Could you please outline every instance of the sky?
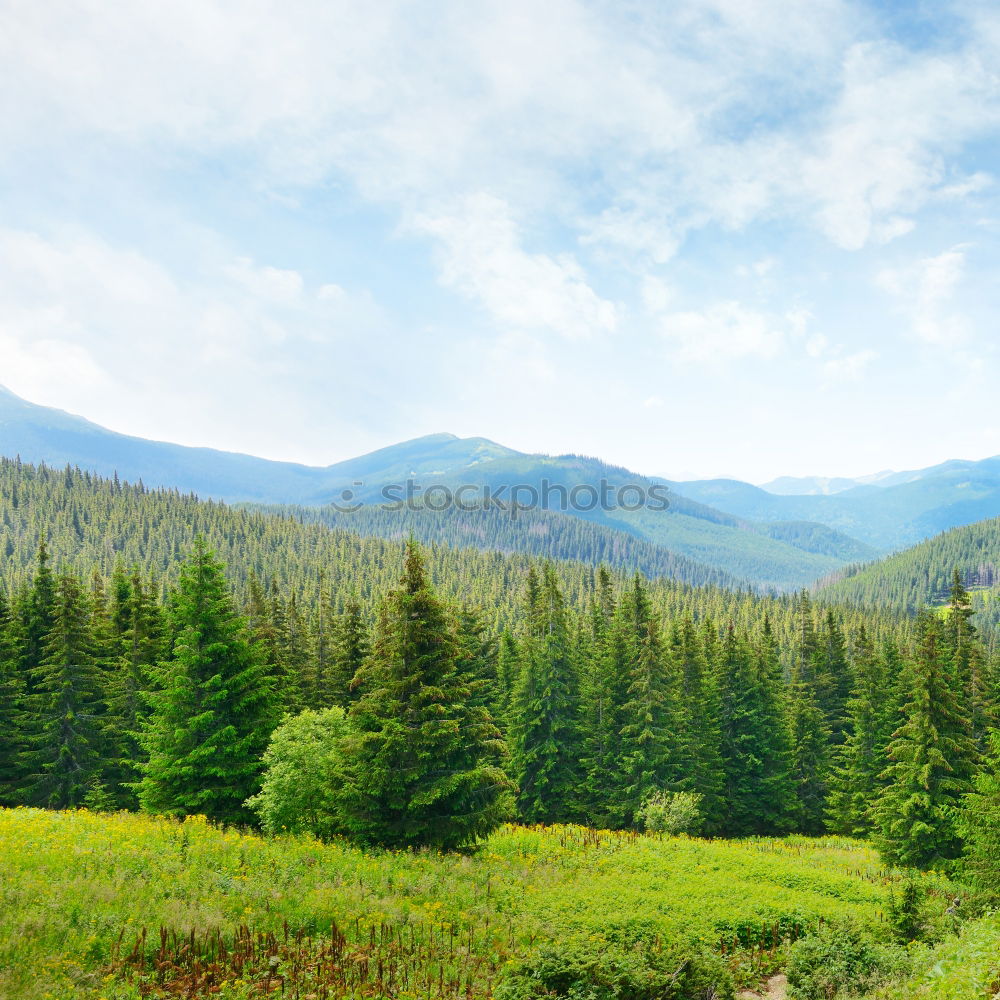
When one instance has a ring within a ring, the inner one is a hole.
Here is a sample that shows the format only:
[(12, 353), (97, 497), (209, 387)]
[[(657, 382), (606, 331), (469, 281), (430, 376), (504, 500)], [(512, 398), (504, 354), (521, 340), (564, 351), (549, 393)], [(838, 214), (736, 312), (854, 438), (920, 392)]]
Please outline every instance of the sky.
[(340, 0), (0, 1), (0, 385), (129, 434), (321, 465), (434, 431), (487, 437), (523, 451), (590, 454), (643, 473), (683, 479), (728, 475), (759, 483), (779, 475), (856, 475), (1000, 453), (1000, 240), (1000, 7), (994, 2), (846, 4), (837, 0), (784, 0), (345, 2)]

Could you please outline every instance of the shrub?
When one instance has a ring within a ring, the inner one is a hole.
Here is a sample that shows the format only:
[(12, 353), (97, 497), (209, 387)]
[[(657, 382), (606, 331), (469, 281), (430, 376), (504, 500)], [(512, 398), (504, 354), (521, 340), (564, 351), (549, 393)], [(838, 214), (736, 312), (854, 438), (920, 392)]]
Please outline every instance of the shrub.
[(587, 941), (570, 941), (547, 945), (509, 968), (493, 993), (497, 1000), (632, 1000), (732, 1000), (734, 993), (732, 978), (721, 956), (704, 951), (685, 955), (675, 950), (638, 946), (628, 949)]
[(310, 833), (324, 840), (341, 831), (337, 807), (337, 794), (342, 783), (340, 744), (349, 727), (342, 708), (335, 707), (322, 710), (306, 710), (295, 716), (287, 716), (274, 732), (263, 758), (265, 767), (261, 791), (246, 802), (259, 817), (262, 827), (266, 833)]
[(688, 834), (695, 835), (701, 831), (705, 820), (699, 808), (704, 797), (700, 794), (691, 792), (674, 792), (658, 791), (649, 796), (638, 811), (637, 816), (647, 830), (666, 833), (671, 835)]
[(824, 1000), (862, 996), (883, 983), (901, 977), (909, 972), (913, 961), (912, 954), (908, 949), (879, 943), (866, 931), (854, 925), (841, 923), (823, 925), (817, 933), (802, 938), (792, 946), (788, 971), (790, 995), (795, 1000)]

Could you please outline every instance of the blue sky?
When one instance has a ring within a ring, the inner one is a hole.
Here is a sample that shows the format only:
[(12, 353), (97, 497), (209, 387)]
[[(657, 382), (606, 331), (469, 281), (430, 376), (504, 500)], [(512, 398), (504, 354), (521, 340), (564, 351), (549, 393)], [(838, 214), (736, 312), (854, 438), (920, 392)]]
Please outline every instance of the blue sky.
[(126, 433), (321, 464), (432, 431), (486, 436), (522, 450), (589, 453), (643, 472), (685, 479), (725, 474), (759, 482), (780, 474), (851, 475), (1000, 453), (998, 326), (1000, 247), (1000, 10), (995, 3), (859, 4), (829, 0), (628, 2), (225, 2), (200, 0), (0, 4), (0, 383), (36, 402), (59, 406)]

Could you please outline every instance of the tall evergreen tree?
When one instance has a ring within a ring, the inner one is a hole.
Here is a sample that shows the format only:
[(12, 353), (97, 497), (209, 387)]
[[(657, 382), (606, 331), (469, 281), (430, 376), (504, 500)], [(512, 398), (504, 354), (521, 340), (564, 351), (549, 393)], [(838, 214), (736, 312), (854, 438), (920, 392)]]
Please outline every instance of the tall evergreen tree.
[(725, 832), (737, 835), (777, 833), (790, 829), (794, 803), (788, 730), (775, 675), (780, 668), (773, 646), (773, 639), (768, 625), (760, 650), (756, 652), (731, 624), (718, 650), (718, 671), (721, 708), (722, 757), (726, 783), (726, 815)]
[(222, 823), (247, 823), (252, 818), (244, 803), (258, 788), (261, 757), (276, 720), (272, 674), (259, 649), (249, 640), (246, 621), (236, 613), (222, 566), (200, 536), (182, 569), (171, 610), (176, 637), (171, 658), (157, 667), (154, 678), (157, 688), (150, 695), (152, 714), (141, 741), (147, 755), (138, 789), (139, 802), (145, 811), (172, 815), (203, 814)]
[(959, 830), (966, 845), (966, 854), (963, 871), (979, 890), (994, 898), (1000, 898), (1000, 731), (994, 730), (989, 733), (988, 741), (990, 752), (980, 773), (975, 776), (972, 791), (962, 799)]
[(831, 731), (825, 714), (820, 706), (812, 683), (801, 678), (796, 672), (793, 677), (790, 695), (789, 720), (792, 748), (792, 774), (797, 802), (796, 825), (803, 832), (815, 835), (824, 831), (829, 771), (829, 750), (831, 742)]
[(871, 809), (884, 787), (883, 775), (888, 765), (888, 746), (900, 721), (899, 677), (903, 664), (895, 644), (886, 642), (880, 654), (876, 652), (863, 625), (857, 637), (854, 659), (855, 688), (849, 703), (849, 731), (846, 741), (836, 752), (836, 762), (831, 778), (831, 789), (828, 807), (828, 825), (833, 831), (855, 837), (867, 837), (872, 831)]
[(22, 713), (25, 688), (20, 669), (19, 647), (14, 613), (4, 591), (0, 588), (0, 806), (12, 806), (18, 804), (21, 773), (22, 731)]
[(167, 652), (160, 609), (154, 597), (152, 585), (147, 586), (136, 569), (126, 581), (127, 590), (119, 583), (113, 588), (114, 626), (120, 633), (120, 655), (107, 687), (108, 708), (106, 738), (110, 759), (104, 773), (108, 791), (122, 808), (135, 808), (138, 804), (134, 788), (141, 776), (138, 764), (144, 755), (140, 737), (150, 716), (149, 693), (155, 668)]
[(591, 649), (589, 658), (581, 662), (581, 762), (585, 777), (581, 794), (583, 813), (592, 825), (604, 827), (622, 827), (627, 821), (623, 791), (627, 784), (619, 742), (621, 732), (626, 723), (624, 712), (630, 681), (629, 636), (623, 620), (615, 615), (615, 602), (604, 586), (607, 581), (606, 573), (603, 579), (599, 576), (599, 595), (591, 614)]
[(335, 618), (333, 626), (333, 646), (330, 666), (322, 685), (325, 704), (346, 707), (362, 696), (363, 670), (371, 650), (371, 637), (368, 624), (359, 601), (353, 594), (346, 603), (342, 613)]
[(961, 573), (956, 568), (953, 572), (942, 640), (952, 659), (958, 694), (970, 719), (974, 735), (981, 746), (987, 729), (996, 719), (996, 702), (990, 679), (988, 659), (972, 620), (974, 613), (970, 594), (964, 585)]
[(895, 734), (887, 752), (890, 762), (885, 775), (887, 783), (875, 807), (876, 841), (885, 860), (892, 864), (928, 868), (954, 861), (962, 850), (956, 823), (957, 808), (963, 795), (970, 790), (976, 756), (969, 718), (962, 713), (962, 699), (956, 691), (956, 678), (940, 618), (925, 612), (920, 621), (920, 639), (914, 662), (910, 665), (904, 721)]
[(526, 631), (520, 643), (521, 663), (513, 701), (512, 747), (519, 791), (518, 806), (522, 818), (529, 823), (564, 821), (576, 817), (579, 811), (580, 749), (580, 720), (579, 675), (574, 661), (564, 602), (553, 567), (546, 563), (541, 584), (533, 573), (528, 575)]
[(696, 627), (689, 615), (673, 624), (670, 637), (670, 651), (680, 677), (683, 709), (681, 737), (684, 743), (683, 758), (686, 762), (686, 772), (681, 780), (682, 789), (700, 794), (702, 798), (699, 808), (704, 818), (706, 832), (715, 833), (723, 823), (725, 778), (722, 760), (718, 679), (711, 668)]
[(21, 671), (28, 693), (33, 692), (35, 672), (41, 666), (44, 656), (44, 644), (53, 624), (55, 599), (55, 580), (51, 569), (46, 539), (43, 534), (38, 546), (34, 578), (25, 599), (19, 605), (21, 616)]
[(25, 798), (28, 803), (56, 808), (70, 808), (82, 804), (89, 787), (100, 771), (102, 760), (103, 707), (100, 671), (96, 663), (94, 638), (87, 597), (78, 579), (64, 574), (55, 583), (51, 626), (42, 643), (42, 663), (33, 670), (33, 690), (28, 703), (30, 714), (23, 755), (25, 767)]
[(639, 808), (651, 793), (668, 789), (677, 790), (683, 769), (676, 735), (680, 730), (676, 677), (670, 669), (660, 635), (659, 624), (652, 612), (647, 591), (637, 574), (619, 610), (626, 632), (629, 657), (628, 687), (622, 713), (625, 722), (619, 733), (618, 750), (625, 781), (619, 806), (626, 824), (631, 825)]
[(342, 820), (347, 829), (362, 842), (398, 847), (430, 845), (446, 849), (465, 845), (489, 834), (509, 815), (512, 785), (502, 766), (507, 751), (498, 730), (485, 707), (470, 705), (472, 690), (467, 676), (459, 669), (459, 652), (454, 619), (428, 582), (421, 553), (413, 539), (407, 545), (404, 574), (399, 587), (388, 598), (364, 678), (364, 694), (349, 712), (353, 733), (345, 741), (346, 780), (341, 797)]

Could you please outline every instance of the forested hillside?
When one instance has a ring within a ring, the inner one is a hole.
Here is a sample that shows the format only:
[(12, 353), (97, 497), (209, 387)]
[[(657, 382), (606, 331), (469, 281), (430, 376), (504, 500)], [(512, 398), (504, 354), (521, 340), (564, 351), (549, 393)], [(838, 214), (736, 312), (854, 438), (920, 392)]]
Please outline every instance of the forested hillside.
[[(678, 578), (697, 583), (749, 580), (757, 587), (787, 590), (805, 586), (846, 563), (875, 556), (873, 548), (830, 527), (798, 518), (788, 523), (762, 523), (714, 509), (675, 491), (666, 507), (627, 510), (615, 504), (593, 506), (587, 496), (604, 481), (616, 490), (626, 484), (647, 491), (668, 481), (636, 474), (587, 456), (524, 454), (482, 438), (459, 438), (449, 434), (429, 435), (320, 468), (134, 438), (112, 432), (76, 416), (26, 402), (0, 387), (0, 455), (61, 467), (68, 465), (100, 474), (232, 502), (291, 504), (327, 509), (322, 516), (354, 531), (394, 534), (411, 527), (407, 513), (395, 520), (380, 509), (384, 490), (412, 481), (422, 491), (432, 487), (497, 491), (508, 503), (515, 487), (523, 488), (521, 503), (535, 491), (534, 507), (554, 511), (554, 519), (521, 519), (486, 531), (501, 537), (504, 549), (591, 561), (596, 549), (623, 554), (622, 566), (659, 574), (666, 566)], [(417, 533), (462, 545), (467, 517), (443, 518), (439, 526), (419, 517), (412, 526)], [(347, 495), (367, 505), (357, 518), (345, 519), (327, 506)], [(557, 525), (558, 515), (601, 527), (597, 534)], [(557, 544), (541, 543), (533, 532), (542, 522), (559, 535)], [(584, 490), (583, 503), (568, 503), (568, 495), (575, 487)], [(640, 552), (629, 539), (647, 542)], [(553, 491), (548, 503), (541, 497), (549, 487)]]
[[(181, 558), (200, 532), (227, 566), (227, 574), (242, 601), (247, 597), (250, 572), (303, 608), (315, 608), (322, 590), (339, 609), (354, 595), (367, 611), (397, 582), (402, 566), (402, 546), (398, 538), (362, 537), (352, 531), (328, 527), (314, 511), (272, 515), (181, 495), (173, 491), (133, 486), (71, 470), (56, 470), (0, 459), (0, 557), (5, 557), (0, 576), (12, 590), (32, 577), (39, 541), (45, 537), (53, 564), (88, 576), (95, 568), (108, 577), (118, 564), (126, 570), (136, 565), (143, 576), (152, 575), (158, 595), (175, 580)], [(425, 552), (431, 575), (446, 596), (479, 605), (493, 628), (509, 627), (520, 615), (521, 589), (534, 560), (524, 553), (449, 547), (432, 541)], [(696, 587), (660, 576), (647, 582), (656, 609), (671, 616), (684, 614), (747, 626), (767, 615), (783, 646), (794, 630), (796, 597), (760, 595), (747, 589), (727, 589), (721, 586)], [(573, 560), (555, 564), (568, 608), (586, 611), (596, 586), (595, 565)], [(866, 615), (863, 619), (876, 634), (891, 633), (900, 627), (900, 615)], [(611, 570), (611, 577), (621, 586), (629, 575)], [(845, 624), (850, 628), (862, 621), (860, 614)], [(559, 555), (543, 548), (540, 555)]]
[(876, 562), (853, 566), (821, 581), (817, 589), (823, 599), (867, 608), (892, 609), (912, 614), (922, 607), (940, 605), (947, 599), (955, 569), (959, 572), (965, 586), (970, 590), (976, 623), (984, 632), (992, 632), (1000, 622), (1000, 517), (950, 530), (913, 547)]
[[(557, 872), (566, 843), (585, 849), (627, 844), (636, 828), (748, 838), (833, 832), (872, 839), (887, 867), (958, 871), (964, 859), (972, 878), (989, 887), (997, 878), (993, 804), (1000, 792), (1000, 688), (999, 665), (972, 625), (969, 594), (954, 580), (940, 613), (912, 617), (814, 604), (805, 593), (775, 598), (503, 553), (359, 537), (327, 527), (60, 470), (0, 464), (2, 590), (0, 594), (0, 806), (145, 812), (162, 817), (202, 816), (229, 827), (257, 827), (287, 846), (289, 833), (394, 852), (351, 855), (384, 874), (387, 858), (426, 858), (401, 849), (481, 846), (488, 865), (498, 865), (502, 824), (580, 824), (625, 834), (555, 830), (544, 865)], [(809, 929), (798, 906), (807, 888), (796, 872), (780, 904), (735, 924), (716, 915), (654, 977), (695, 969), (717, 993), (661, 993), (666, 996), (732, 996), (728, 976), (772, 967), (779, 942)], [(168, 837), (183, 872), (209, 842), (161, 822), (130, 827), (142, 838)], [(661, 922), (623, 928), (629, 956), (640, 931), (645, 955), (658, 954)], [(559, 947), (573, 930), (582, 896), (553, 912)], [(124, 980), (145, 974), (145, 943), (139, 931), (138, 950), (113, 968)], [(59, 838), (67, 828), (28, 810), (11, 814)], [(714, 885), (722, 859), (696, 846), (695, 882), (707, 864)], [(199, 959), (188, 969), (175, 965), (181, 983), (200, 973)], [(767, 847), (750, 841), (755, 872)], [(208, 937), (205, 946), (218, 959), (222, 939)], [(837, 876), (838, 892), (858, 894)]]
[[(200, 607), (195, 589), (211, 585), (219, 602), (232, 584), (253, 653), (244, 651), (273, 686), (271, 712), (354, 703), (396, 613), (405, 620), (406, 585), (416, 598), (434, 586), (448, 610), (419, 611), (417, 621), (433, 622), (451, 638), (427, 639), (432, 649), (455, 641), (470, 659), (482, 701), (511, 747), (519, 816), (530, 821), (580, 820), (611, 826), (632, 825), (647, 794), (660, 787), (702, 795), (706, 828), (731, 833), (870, 829), (870, 807), (884, 787), (879, 759), (905, 713), (918, 672), (949, 640), (943, 622), (923, 621), (917, 637), (910, 618), (814, 607), (805, 595), (778, 598), (616, 574), (579, 563), (540, 563), (525, 556), (432, 546), (425, 559), (412, 546), (404, 572), (403, 545), (311, 524), (104, 480), (70, 470), (57, 471), (5, 462), (0, 465), (9, 680), (44, 717), (42, 693), (66, 665), (67, 642), (96, 667), (82, 689), (79, 716), (97, 720), (88, 747), (110, 738), (117, 749), (94, 755), (78, 770), (131, 802), (125, 783), (101, 758), (134, 761), (135, 726), (157, 701), (154, 679), (186, 627), (185, 609)], [(981, 734), (995, 707), (994, 663), (985, 649), (965, 664), (970, 733)], [(56, 798), (38, 799), (26, 775), (16, 784), (34, 804), (73, 805), (87, 792), (77, 776)], [(27, 743), (45, 742), (43, 722), (8, 721)], [(964, 622), (967, 597), (960, 589), (951, 593), (952, 620)], [(224, 632), (235, 643), (245, 627), (235, 619)], [(38, 746), (18, 765), (31, 774)], [(151, 693), (137, 701), (136, 689), (151, 684)]]

